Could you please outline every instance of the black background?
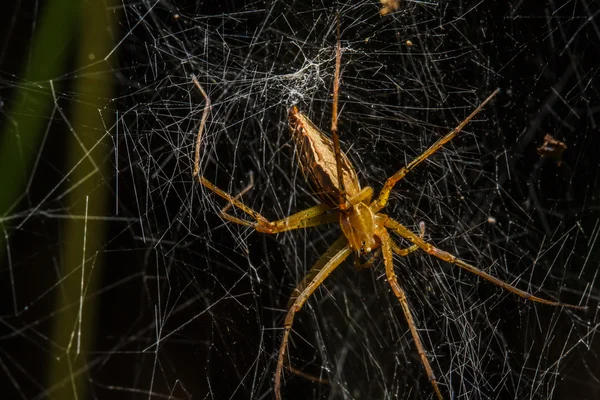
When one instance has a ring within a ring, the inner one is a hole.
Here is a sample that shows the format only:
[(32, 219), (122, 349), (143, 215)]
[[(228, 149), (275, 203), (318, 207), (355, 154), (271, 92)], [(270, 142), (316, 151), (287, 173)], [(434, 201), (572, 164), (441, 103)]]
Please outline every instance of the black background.
[[(202, 63), (179, 66), (165, 55), (156, 66), (146, 44), (170, 31), (190, 41), (181, 47), (201, 49), (189, 19), (196, 15), (215, 16), (255, 8), (274, 12), (270, 44), (253, 44), (252, 59), (277, 60), (278, 74), (299, 67), (292, 51), (276, 51), (290, 37), (279, 33), (286, 27), (299, 38), (312, 29), (323, 29), (323, 41), (305, 45), (305, 50), (335, 43), (331, 17), (335, 9), (312, 3), (281, 4), (233, 2), (197, 6), (193, 1), (169, 6), (158, 5), (147, 16), (147, 22), (136, 25), (134, 7), (121, 10), (121, 33), (128, 33), (113, 72), (120, 93), (113, 108), (121, 112), (135, 106), (146, 113), (144, 122), (134, 124), (130, 113), (122, 122), (131, 129), (120, 145), (145, 143), (152, 156), (122, 157), (119, 213), (137, 222), (109, 221), (103, 281), (97, 327), (98, 342), (89, 362), (90, 398), (156, 398), (169, 393), (178, 398), (269, 398), (283, 309), (295, 280), (282, 266), (289, 261), (289, 245), (307, 239), (271, 238), (241, 230), (228, 231), (193, 182), (187, 168), (156, 153), (170, 151), (164, 143), (193, 132), (200, 117), (202, 98), (185, 86), (190, 73), (202, 73)], [(484, 152), (483, 166), (503, 191), (501, 196), (490, 195), (489, 182), (482, 183), (486, 196), (473, 195), (473, 203), (493, 211), (499, 225), (514, 223), (528, 233), (503, 248), (535, 252), (544, 240), (573, 234), (573, 226), (580, 226), (584, 239), (571, 243), (573, 257), (556, 261), (565, 285), (574, 290), (560, 293), (561, 301), (587, 299), (590, 310), (572, 321), (576, 337), (585, 337), (585, 320), (594, 325), (597, 288), (593, 287), (600, 253), (594, 236), (600, 208), (598, 53), (600, 46), (597, 2), (568, 4), (490, 1), (481, 3), (442, 4), (405, 31), (378, 16), (376, 4), (368, 14), (371, 20), (357, 21), (368, 13), (362, 8), (344, 7), (342, 40), (365, 52), (350, 54), (344, 70), (342, 127), (349, 142), (356, 139), (357, 165), (363, 178), (377, 189), (399, 160), (385, 141), (378, 144), (361, 134), (361, 119), (375, 120), (379, 110), (369, 116), (358, 99), (378, 93), (374, 80), (359, 86), (370, 64), (385, 65), (392, 76), (410, 64), (411, 51), (436, 47), (436, 36), (419, 32), (439, 32), (440, 21), (456, 20), (456, 32), (448, 25), (438, 51), (461, 48), (460, 43), (470, 43), (479, 50), (435, 66), (447, 88), (472, 88), (476, 94), (458, 106), (469, 107), (499, 86), (501, 93), (486, 110), (482, 130), (488, 133), (477, 139)], [(10, 297), (13, 290), (28, 300), (57, 287), (53, 266), (60, 262), (60, 220), (37, 216), (19, 230), (7, 223), (12, 261), (21, 278), (12, 288), (2, 259), (0, 349), (2, 398), (45, 397), (44, 381), (52, 303), (44, 303), (13, 316)], [(6, 9), (2, 17), (17, 20), (13, 30), (3, 36), (2, 100), (8, 104), (26, 56), (37, 3), (24, 2), (14, 9)], [(577, 359), (570, 358), (554, 392), (555, 399), (594, 399), (600, 397), (597, 339), (586, 352), (577, 346)], [(249, 151), (232, 155), (230, 141), (217, 162), (214, 157), (206, 163), (207, 174), (226, 188), (233, 174), (237, 191), (247, 182), (247, 170), (257, 171), (257, 180), (264, 183), (269, 170), (261, 170), (261, 138), (240, 145)], [(20, 209), (26, 212), (53, 188), (66, 167), (61, 143), (69, 139), (63, 125), (50, 123), (51, 139), (43, 150), (44, 164), (55, 168), (41, 168)], [(495, 315), (505, 320), (500, 328), (507, 344), (525, 342), (523, 330), (543, 341), (544, 333), (522, 322), (528, 306), (504, 295)], [(169, 102), (186, 90), (197, 104), (193, 111), (178, 109), (167, 117), (175, 120), (180, 113), (186, 124), (164, 141), (147, 140), (161, 124), (151, 120), (152, 105), (165, 112)], [(400, 380), (413, 385), (394, 391), (405, 398), (431, 398), (431, 391), (418, 362), (413, 362)], [(283, 398), (328, 398), (328, 387), (288, 376)], [(338, 338), (347, 320), (333, 316), (314, 321), (308, 312), (297, 331), (308, 338), (311, 325)], [(449, 109), (437, 113), (420, 108), (410, 116), (446, 128), (454, 125), (465, 115)], [(244, 23), (224, 23), (223, 31), (250, 36), (265, 26), (266, 11), (239, 19)], [(562, 163), (540, 156), (536, 150), (548, 132), (567, 144)], [(155, 159), (175, 176), (170, 185), (148, 181), (148, 159)], [(430, 176), (423, 173), (404, 189), (396, 216), (416, 201), (411, 191)], [(162, 329), (173, 333), (156, 348), (155, 305), (161, 303), (166, 321)], [(243, 112), (264, 106), (260, 92), (226, 116), (235, 122)], [(496, 370), (490, 366), (490, 385), (481, 398), (514, 398), (509, 388), (493, 391)], [(401, 59), (392, 54), (405, 39), (385, 36), (397, 28), (415, 44)], [(409, 97), (384, 94), (369, 101), (401, 107), (413, 104)], [(272, 217), (280, 214), (268, 206), (270, 191), (257, 188), (251, 204), (267, 203), (263, 212)], [(379, 380), (359, 366), (353, 376), (357, 387), (369, 387), (369, 380)], [(556, 315), (538, 305), (531, 313), (544, 327)], [(395, 139), (393, 150), (417, 143), (422, 151), (429, 139)], [(272, 186), (283, 199), (290, 184), (274, 176)], [(467, 226), (482, 218), (462, 209), (460, 223)], [(257, 362), (261, 373), (254, 384), (243, 375)], [(300, 191), (293, 208), (310, 206), (310, 196)], [(384, 315), (371, 321), (373, 333), (386, 330)], [(317, 251), (336, 237), (322, 229)], [(532, 345), (530, 357), (558, 358)], [(285, 122), (284, 103), (268, 113)], [(482, 297), (499, 292), (489, 284), (477, 288)], [(320, 126), (327, 126), (328, 106), (316, 117)], [(398, 122), (387, 115), (382, 129), (393, 129)], [(271, 162), (290, 169), (289, 155)], [(405, 328), (398, 306), (393, 327)], [(314, 309), (335, 311), (343, 306), (318, 304)], [(445, 215), (438, 221), (449, 227), (457, 216)], [(232, 54), (246, 55), (243, 39)], [(243, 235), (249, 256), (235, 239), (236, 235)], [(312, 364), (313, 371), (317, 371), (322, 359), (316, 354)], [(161, 79), (157, 72), (177, 82), (175, 88)], [(140, 213), (135, 199), (151, 206)], [(406, 87), (417, 91), (421, 85), (407, 80)], [(160, 240), (141, 241), (140, 223), (147, 237)], [(106, 185), (114, 189), (115, 177), (106, 176)], [(170, 188), (168, 193), (161, 190), (139, 191), (147, 184), (151, 189)], [(381, 396), (381, 390), (369, 389), (371, 397)], [(265, 133), (270, 139), (282, 124)], [(320, 11), (330, 16), (323, 21), (316, 18)], [(312, 349), (300, 343), (294, 352)], [(191, 153), (189, 135), (183, 152)], [(375, 37), (369, 44), (356, 38)], [(555, 328), (556, 337), (569, 332)], [(432, 100), (430, 108), (445, 107)], [(476, 194), (477, 182), (467, 190)], [(350, 283), (365, 278), (352, 275)], [(157, 299), (157, 281), (163, 298)], [(426, 88), (428, 99), (435, 88)], [(527, 220), (517, 208), (526, 209)], [(50, 210), (60, 204), (44, 204)], [(418, 154), (416, 147), (406, 157)]]

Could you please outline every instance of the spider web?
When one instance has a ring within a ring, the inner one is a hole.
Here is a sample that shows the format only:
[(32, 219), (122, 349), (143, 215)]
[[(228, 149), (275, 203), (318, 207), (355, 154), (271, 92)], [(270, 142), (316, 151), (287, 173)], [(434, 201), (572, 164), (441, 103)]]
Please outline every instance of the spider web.
[[(89, 21), (49, 47), (41, 73), (36, 76), (36, 34), (44, 31), (45, 12), (61, 2), (21, 2), (8, 9), (1, 59), (3, 154), (12, 155), (7, 183), (1, 218), (3, 228), (0, 350), (1, 386), (5, 398), (273, 398), (273, 380), (287, 301), (296, 284), (341, 232), (337, 224), (267, 236), (219, 218), (224, 202), (192, 178), (195, 139), (205, 102), (191, 80), (195, 75), (213, 101), (201, 147), (201, 173), (223, 190), (235, 194), (255, 182), (243, 201), (270, 219), (280, 219), (317, 203), (299, 169), (287, 124), (287, 111), (294, 103), (327, 133), (330, 127), (337, 15), (341, 24), (342, 70), (339, 123), (342, 147), (355, 165), (361, 184), (379, 190), (390, 176), (464, 119), (485, 98), (499, 86), (501, 93), (454, 140), (399, 182), (384, 212), (416, 232), (424, 221), (426, 241), (512, 284), (544, 298), (590, 307), (585, 312), (532, 304), (468, 273), (419, 251), (393, 260), (400, 284), (406, 291), (422, 340), (445, 398), (484, 399), (586, 399), (599, 397), (598, 287), (600, 182), (596, 117), (598, 113), (598, 2), (528, 4), (524, 2), (401, 2), (399, 11), (382, 18), (378, 1), (302, 2), (243, 2), (148, 1), (101, 4)], [(282, 393), (284, 399), (434, 399), (399, 303), (388, 286), (380, 260), (367, 270), (357, 272), (349, 261), (341, 265), (297, 314), (288, 350), (295, 368), (329, 381), (322, 384), (285, 372)], [(77, 36), (101, 16), (113, 21), (98, 24), (110, 44), (99, 48)], [(547, 133), (568, 146), (563, 154), (539, 150)], [(27, 139), (36, 127), (40, 140)]]

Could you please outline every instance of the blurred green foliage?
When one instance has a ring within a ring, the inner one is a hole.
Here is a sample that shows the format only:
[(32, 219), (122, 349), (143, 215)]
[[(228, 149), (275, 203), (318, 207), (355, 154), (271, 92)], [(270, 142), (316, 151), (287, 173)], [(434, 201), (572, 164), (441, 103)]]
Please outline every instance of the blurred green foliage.
[[(11, 102), (12, 106), (7, 113), (0, 140), (0, 178), (3, 183), (0, 193), (0, 220), (4, 233), (0, 240), (0, 265), (6, 269), (6, 248), (10, 246), (11, 230), (14, 226), (13, 219), (27, 195), (27, 184), (32, 173), (32, 164), (41, 151), (41, 141), (45, 134), (50, 135), (47, 140), (57, 140), (52, 136), (56, 130), (51, 114), (55, 103), (53, 92), (69, 89), (69, 109), (64, 110), (71, 129), (58, 137), (68, 139), (61, 147), (66, 153), (63, 174), (69, 177), (61, 185), (61, 192), (66, 193), (64, 208), (68, 216), (63, 226), (60, 254), (60, 269), (57, 283), (52, 283), (54, 299), (52, 327), (49, 340), (53, 344), (48, 357), (46, 391), (47, 398), (89, 398), (88, 391), (90, 360), (87, 355), (94, 350), (97, 319), (95, 295), (101, 286), (102, 256), (106, 241), (107, 189), (107, 157), (112, 147), (109, 129), (114, 123), (114, 111), (105, 109), (114, 92), (114, 75), (107, 61), (114, 62), (114, 53), (110, 61), (104, 58), (113, 50), (115, 34), (115, 12), (107, 2), (92, 0), (52, 0), (41, 11), (32, 45)], [(40, 269), (54, 268), (49, 259), (47, 265), (39, 265)], [(73, 67), (75, 72), (67, 74)]]

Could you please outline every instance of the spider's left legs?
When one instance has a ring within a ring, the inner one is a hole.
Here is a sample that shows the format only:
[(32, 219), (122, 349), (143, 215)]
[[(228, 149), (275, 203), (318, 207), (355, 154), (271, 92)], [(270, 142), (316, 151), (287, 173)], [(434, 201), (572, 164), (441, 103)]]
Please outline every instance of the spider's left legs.
[(245, 205), (239, 199), (254, 186), (253, 174), (250, 172), (250, 184), (234, 197), (227, 194), (230, 198), (228, 204), (221, 209), (220, 216), (227, 220), (242, 225), (251, 226), (260, 231), (271, 229), (266, 233), (276, 233), (285, 230), (289, 230), (319, 225), (331, 222), (335, 222), (337, 215), (327, 214), (322, 213), (323, 210), (327, 211), (329, 209), (320, 205), (306, 209), (298, 213), (292, 215), (282, 220), (270, 222), (270, 221), (260, 221), (261, 216), (257, 213), (253, 217), (257, 218), (257, 223), (244, 220), (226, 212), (233, 206)]
[[(281, 220), (273, 221), (269, 221), (260, 215), (263, 221), (257, 220), (258, 223), (253, 225), (257, 231), (270, 234), (283, 232), (295, 229), (305, 228), (325, 224), (339, 222), (339, 212), (332, 210), (327, 204), (320, 204), (298, 212)], [(371, 198), (373, 191), (371, 187), (365, 187), (358, 193), (349, 199), (350, 203), (353, 205), (364, 200)]]
[(535, 296), (525, 291), (519, 289), (471, 265), (449, 253), (438, 248), (426, 242), (420, 237), (415, 234), (398, 222), (382, 214), (378, 214), (384, 218), (384, 226), (392, 230), (399, 235), (413, 243), (426, 252), (436, 257), (449, 263), (454, 264), (490, 282), (527, 300), (540, 303), (556, 306), (562, 306), (577, 309), (586, 309), (584, 307), (548, 300)]
[(275, 386), (274, 388), (276, 400), (281, 400), (280, 388), (283, 365), (286, 358), (286, 351), (289, 337), (296, 312), (298, 312), (313, 293), (322, 283), (349, 255), (352, 251), (348, 245), (346, 238), (343, 236), (335, 242), (317, 262), (293, 292), (290, 300), (294, 302), (289, 306), (285, 321), (284, 332), (280, 347), (275, 375)]
[(400, 302), (406, 319), (412, 336), (422, 363), (425, 369), (430, 382), (439, 400), (444, 400), (437, 383), (434, 373), (428, 360), (413, 318), (410, 307), (407, 300), (405, 292), (399, 284), (393, 266), (392, 245), (392, 241), (385, 229), (381, 229), (379, 234), (382, 244), (382, 249), (387, 279), (394, 293)]
[[(223, 217), (225, 214), (229, 216), (228, 220), (240, 220), (238, 221), (233, 221), (239, 224), (245, 225), (247, 221), (242, 220), (226, 212), (233, 206), (233, 202), (229, 202), (228, 204), (221, 209), (220, 213)], [(252, 171), (250, 171), (250, 183), (239, 193), (235, 196), (233, 198), (234, 201), (240, 201), (240, 198), (253, 188), (254, 184), (254, 179)]]
[(203, 134), (211, 107), (211, 100), (195, 76), (193, 76), (192, 81), (201, 93), (205, 101), (205, 105), (196, 137), (193, 175), (198, 181), (198, 182), (224, 199), (229, 201), (229, 205), (222, 209), (221, 216), (230, 221), (241, 225), (250, 226), (254, 226), (254, 223), (240, 219), (231, 215), (226, 212), (231, 205), (235, 206), (250, 216), (258, 223), (263, 220), (266, 221), (264, 217), (240, 201), (239, 197), (248, 190), (252, 184), (247, 188), (242, 191), (239, 195), (234, 197), (219, 188), (203, 176), (200, 172), (200, 150)]
[(497, 89), (486, 99), (464, 120), (455, 128), (447, 134), (438, 140), (429, 148), (423, 153), (393, 175), (386, 181), (378, 197), (371, 205), (373, 212), (378, 212), (387, 204), (391, 191), (395, 185), (400, 180), (419, 164), (440, 149), (445, 144), (453, 139), (482, 109), (499, 91), (499, 89)]
[[(251, 217), (255, 221), (250, 221), (239, 218), (224, 212), (220, 213), (221, 217), (231, 222), (238, 224), (252, 227), (260, 232), (273, 234), (291, 230), (310, 227), (335, 222), (339, 220), (339, 215), (335, 212), (329, 212), (331, 209), (328, 205), (322, 204), (314, 206), (296, 213), (283, 219), (275, 221), (270, 221), (259, 213), (246, 205), (239, 200), (239, 195), (233, 197), (218, 187), (201, 175), (195, 176), (202, 185), (229, 202), (229, 206), (224, 207), (222, 211), (227, 211), (231, 206), (235, 206)], [(242, 193), (246, 191), (247, 187)]]
[[(329, 206), (322, 204), (307, 209), (281, 220), (271, 222), (257, 212), (240, 201), (239, 198), (253, 186), (253, 180), (241, 193), (236, 196), (232, 196), (219, 188), (203, 176), (200, 172), (200, 148), (203, 134), (208, 116), (211, 106), (211, 102), (206, 92), (195, 77), (191, 79), (203, 96), (205, 100), (205, 105), (202, 116), (201, 121), (196, 138), (193, 175), (198, 181), (201, 184), (219, 196), (228, 201), (228, 205), (223, 208), (220, 214), (224, 219), (237, 224), (254, 227), (258, 231), (271, 234), (334, 222), (339, 218), (337, 213), (328, 213), (331, 209)], [(231, 206), (236, 207), (251, 217), (255, 221), (247, 221), (226, 213)]]

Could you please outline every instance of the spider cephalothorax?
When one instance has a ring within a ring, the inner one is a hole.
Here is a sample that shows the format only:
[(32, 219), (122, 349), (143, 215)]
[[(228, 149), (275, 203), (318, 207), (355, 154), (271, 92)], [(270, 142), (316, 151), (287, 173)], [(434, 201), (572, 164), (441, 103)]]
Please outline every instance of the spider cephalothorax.
[(382, 226), (379, 216), (377, 216), (366, 203), (361, 202), (351, 207), (350, 209), (340, 214), (340, 223), (342, 231), (347, 240), (350, 247), (353, 250), (359, 255), (365, 255), (381, 246), (381, 240), (378, 236), (378, 231)]

